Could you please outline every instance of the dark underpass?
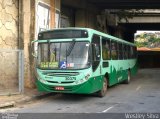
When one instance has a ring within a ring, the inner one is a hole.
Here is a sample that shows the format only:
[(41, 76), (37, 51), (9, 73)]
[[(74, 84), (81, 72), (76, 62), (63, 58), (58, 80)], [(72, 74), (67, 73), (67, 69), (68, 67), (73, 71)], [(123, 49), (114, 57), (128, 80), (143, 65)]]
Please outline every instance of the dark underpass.
[(138, 63), (140, 68), (160, 68), (160, 52), (152, 51), (145, 51), (143, 52), (138, 52)]
[[(139, 68), (160, 68), (160, 51), (138, 51), (138, 60)], [(130, 42), (134, 42), (134, 34), (137, 30), (152, 31), (160, 31), (160, 27), (159, 29), (160, 24), (158, 23), (126, 23), (124, 24), (120, 24), (121, 27), (125, 27), (128, 31), (128, 33), (124, 33), (124, 39), (131, 39)]]

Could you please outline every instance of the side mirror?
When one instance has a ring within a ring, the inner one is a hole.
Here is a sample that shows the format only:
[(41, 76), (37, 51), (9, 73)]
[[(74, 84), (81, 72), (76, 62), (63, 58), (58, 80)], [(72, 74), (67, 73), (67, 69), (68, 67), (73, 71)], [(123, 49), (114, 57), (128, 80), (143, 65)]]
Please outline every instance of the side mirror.
[(100, 58), (100, 55), (97, 55), (97, 58)]
[(34, 45), (35, 42), (32, 41), (31, 44), (31, 53), (33, 57), (37, 58), (37, 53), (35, 52)]

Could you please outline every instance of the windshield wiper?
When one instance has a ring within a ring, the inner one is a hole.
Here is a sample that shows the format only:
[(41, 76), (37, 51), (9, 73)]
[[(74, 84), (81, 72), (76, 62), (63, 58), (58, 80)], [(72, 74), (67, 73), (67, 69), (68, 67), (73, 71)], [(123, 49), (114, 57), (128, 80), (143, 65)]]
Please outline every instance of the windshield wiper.
[(71, 42), (66, 54), (67, 56), (68, 57), (71, 53), (73, 49), (76, 42), (74, 38), (72, 42)]

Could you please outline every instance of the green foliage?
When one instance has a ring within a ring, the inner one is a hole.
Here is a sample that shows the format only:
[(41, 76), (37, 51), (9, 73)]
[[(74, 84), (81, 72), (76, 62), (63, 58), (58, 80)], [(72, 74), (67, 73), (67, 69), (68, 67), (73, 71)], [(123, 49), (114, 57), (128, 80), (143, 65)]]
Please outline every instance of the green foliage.
[[(158, 38), (156, 33), (143, 33), (138, 35), (134, 38), (136, 39), (135, 42), (136, 46), (139, 47), (148, 47), (149, 48), (160, 47), (159, 44), (160, 46), (160, 38), (159, 36)], [(137, 40), (138, 39), (140, 40)]]
[(139, 47), (145, 47), (149, 44), (146, 42), (135, 42), (136, 46)]

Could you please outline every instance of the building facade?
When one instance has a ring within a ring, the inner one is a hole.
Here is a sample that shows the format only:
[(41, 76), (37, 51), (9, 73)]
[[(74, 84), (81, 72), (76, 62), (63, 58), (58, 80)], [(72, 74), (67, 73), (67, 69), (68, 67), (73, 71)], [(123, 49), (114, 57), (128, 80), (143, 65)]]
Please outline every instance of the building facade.
[[(39, 31), (52, 28), (59, 27), (60, 13), (60, 0), (0, 0), (0, 50), (10, 50), (10, 51), (19, 49), (24, 50), (24, 81), (25, 87), (33, 87), (34, 85), (33, 62), (33, 58), (30, 51), (31, 46), (30, 45), (31, 41), (37, 38), (37, 35)], [(6, 78), (10, 81), (12, 81), (12, 79), (17, 80), (18, 76), (18, 65), (19, 64), (15, 62), (18, 62), (17, 55), (13, 54), (13, 53), (8, 54), (3, 52), (0, 52), (0, 58), (5, 60), (0, 60), (0, 66), (1, 64), (2, 68), (0, 68), (1, 80), (0, 86), (2, 86), (6, 84)], [(18, 83), (14, 83), (15, 86)]]

